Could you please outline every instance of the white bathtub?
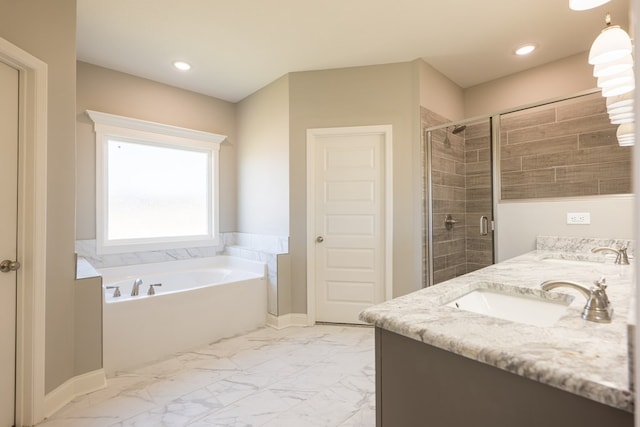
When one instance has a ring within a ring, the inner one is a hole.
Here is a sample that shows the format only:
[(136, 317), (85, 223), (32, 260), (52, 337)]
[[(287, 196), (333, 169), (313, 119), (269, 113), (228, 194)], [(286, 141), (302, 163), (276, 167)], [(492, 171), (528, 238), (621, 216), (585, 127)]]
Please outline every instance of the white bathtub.
[[(98, 269), (103, 279), (104, 296), (103, 313), (103, 363), (106, 374), (111, 375), (123, 369), (139, 367), (175, 353), (200, 347), (223, 338), (232, 336), (258, 328), (266, 324), (267, 308), (266, 264), (227, 256), (214, 257)], [(138, 296), (130, 296), (133, 283), (138, 277), (143, 281)], [(163, 284), (155, 289), (156, 294), (152, 296), (147, 295), (149, 284)], [(119, 286), (122, 297), (113, 297), (114, 289), (107, 290), (106, 286)]]

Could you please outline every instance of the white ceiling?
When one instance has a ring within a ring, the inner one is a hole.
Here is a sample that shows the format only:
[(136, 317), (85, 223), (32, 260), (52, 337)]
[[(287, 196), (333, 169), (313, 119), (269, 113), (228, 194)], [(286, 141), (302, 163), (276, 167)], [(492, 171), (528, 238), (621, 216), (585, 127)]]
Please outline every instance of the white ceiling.
[[(233, 102), (240, 100), (289, 72), (338, 68), (409, 61), (422, 58), (459, 85), (465, 88), (588, 50), (592, 42), (604, 26), (604, 14), (611, 11), (614, 24), (628, 28), (629, 0), (613, 0), (608, 4), (590, 11), (576, 12), (568, 9), (568, 0), (353, 0), (81, 0), (77, 0), (77, 48), (79, 60), (147, 78)], [(535, 42), (540, 48), (529, 57), (518, 57), (511, 52), (522, 42)], [(190, 62), (194, 66), (190, 72), (177, 72), (170, 63), (178, 59)]]

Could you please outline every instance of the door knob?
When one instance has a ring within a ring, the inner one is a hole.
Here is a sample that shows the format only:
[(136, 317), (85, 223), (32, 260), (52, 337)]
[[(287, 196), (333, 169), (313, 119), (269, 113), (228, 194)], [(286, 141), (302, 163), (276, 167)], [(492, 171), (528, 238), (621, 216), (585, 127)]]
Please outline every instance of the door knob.
[(324, 237), (323, 236), (319, 236), (316, 238), (316, 242), (321, 243), (324, 241)]
[(6, 273), (11, 271), (15, 271), (19, 269), (21, 264), (17, 261), (3, 260), (5, 261), (0, 262), (0, 272)]

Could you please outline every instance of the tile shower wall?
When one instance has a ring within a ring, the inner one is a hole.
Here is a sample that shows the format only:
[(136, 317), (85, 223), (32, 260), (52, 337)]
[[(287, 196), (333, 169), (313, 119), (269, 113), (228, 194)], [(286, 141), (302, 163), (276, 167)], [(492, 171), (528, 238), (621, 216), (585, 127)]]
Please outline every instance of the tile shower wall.
[[(464, 139), (459, 135), (450, 134), (447, 140), (445, 128), (432, 132), (432, 155), (431, 164), (433, 211), (433, 264), (434, 284), (466, 273), (465, 210), (465, 162)], [(422, 107), (421, 112), (422, 124), (424, 128), (432, 127), (448, 122), (446, 119)], [(451, 214), (458, 223), (450, 230), (445, 229), (444, 221), (447, 214)], [(429, 166), (425, 160), (423, 164), (423, 176), (427, 175)], [(423, 271), (427, 272), (427, 262), (425, 258)], [(425, 238), (423, 254), (426, 253), (426, 240)], [(426, 201), (427, 196), (425, 191), (422, 198)]]
[(501, 144), (500, 153), (501, 163), (502, 199), (506, 200), (631, 193), (631, 147), (619, 147), (616, 138), (617, 126), (610, 123), (607, 113), (605, 100), (599, 92), (583, 97), (503, 115), (501, 119)]

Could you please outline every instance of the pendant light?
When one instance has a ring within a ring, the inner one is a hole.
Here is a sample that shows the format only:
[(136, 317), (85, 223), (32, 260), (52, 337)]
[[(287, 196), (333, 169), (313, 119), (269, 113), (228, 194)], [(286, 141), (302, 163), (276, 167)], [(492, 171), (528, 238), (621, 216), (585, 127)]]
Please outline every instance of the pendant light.
[(634, 145), (635, 141), (635, 127), (634, 123), (626, 123), (620, 125), (616, 131), (616, 135), (620, 146), (629, 146)]
[(592, 44), (589, 54), (589, 63), (595, 65), (612, 62), (622, 58), (632, 53), (632, 44), (629, 35), (622, 29), (618, 26), (612, 26), (610, 14), (607, 14), (605, 20), (606, 26)]
[(634, 118), (634, 114), (630, 115), (632, 116), (623, 116), (621, 115), (620, 117), (612, 118), (610, 120), (612, 124), (626, 124), (635, 122)]
[(633, 59), (631, 55), (627, 55), (615, 61), (598, 64), (594, 66), (593, 76), (597, 78), (604, 77), (616, 74), (633, 68)]
[(591, 9), (600, 6), (609, 2), (611, 0), (569, 0), (569, 6), (571, 10), (581, 11)]
[(613, 96), (620, 95), (634, 91), (635, 87), (634, 83), (628, 83), (624, 85), (613, 86), (607, 87), (602, 89), (602, 95), (605, 97), (609, 97)]
[(608, 110), (625, 106), (634, 106), (634, 95), (631, 91), (620, 95), (607, 97), (606, 104)]
[(607, 109), (609, 115), (614, 115), (624, 113), (629, 113), (634, 111), (634, 106), (632, 105), (626, 105), (628, 106), (623, 106), (610, 109)]
[(597, 80), (597, 87), (604, 88), (628, 84), (634, 84), (634, 75), (633, 70), (629, 69), (616, 74), (600, 77)]

